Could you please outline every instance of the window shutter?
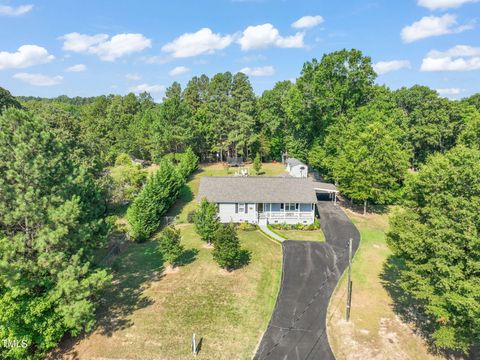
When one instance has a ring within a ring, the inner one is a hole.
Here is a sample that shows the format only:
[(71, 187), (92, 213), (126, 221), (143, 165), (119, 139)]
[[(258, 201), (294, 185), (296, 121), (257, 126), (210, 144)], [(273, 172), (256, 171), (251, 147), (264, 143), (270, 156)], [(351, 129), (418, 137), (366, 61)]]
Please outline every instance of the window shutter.
[(295, 209), (298, 210), (299, 208), (299, 203), (296, 203), (295, 205)]
[(247, 215), (248, 211), (248, 203), (245, 203), (245, 212)]
[(238, 203), (235, 203), (235, 213), (238, 213)]
[(280, 205), (280, 209), (283, 210), (284, 208), (284, 203), (281, 203)]

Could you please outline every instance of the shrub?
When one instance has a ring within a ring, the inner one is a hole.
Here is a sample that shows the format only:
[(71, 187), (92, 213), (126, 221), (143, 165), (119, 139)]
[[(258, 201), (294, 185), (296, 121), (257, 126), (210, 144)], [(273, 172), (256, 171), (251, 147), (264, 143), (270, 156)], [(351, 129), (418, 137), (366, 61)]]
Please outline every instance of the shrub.
[(247, 222), (243, 222), (245, 223), (241, 223), (236, 227), (240, 230), (245, 231), (253, 231), (257, 229), (258, 228), (254, 225)]
[(118, 155), (115, 160), (115, 166), (130, 165), (132, 165), (132, 161), (129, 155), (124, 153), (122, 153)]

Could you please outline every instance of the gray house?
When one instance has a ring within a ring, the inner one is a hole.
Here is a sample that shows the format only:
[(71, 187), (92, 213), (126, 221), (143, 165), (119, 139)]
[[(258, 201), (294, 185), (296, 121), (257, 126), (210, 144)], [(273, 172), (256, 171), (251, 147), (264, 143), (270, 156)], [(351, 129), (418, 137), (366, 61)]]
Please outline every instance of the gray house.
[(314, 223), (316, 196), (311, 180), (304, 178), (282, 177), (201, 177), (200, 182), (198, 201), (204, 198), (218, 205), (218, 214), (220, 221), (225, 223), (232, 222), (246, 222), (254, 224), (280, 223), (293, 224), (310, 224)]

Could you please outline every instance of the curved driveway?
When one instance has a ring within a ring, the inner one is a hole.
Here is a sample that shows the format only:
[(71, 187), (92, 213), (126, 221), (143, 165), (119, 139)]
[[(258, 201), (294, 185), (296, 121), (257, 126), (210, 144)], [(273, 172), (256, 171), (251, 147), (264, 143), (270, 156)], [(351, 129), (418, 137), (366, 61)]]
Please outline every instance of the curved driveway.
[(254, 357), (255, 360), (271, 359), (294, 360), (320, 359), (324, 360), (335, 359), (328, 342), (326, 331), (326, 317), (329, 300), (338, 281), (348, 264), (348, 239), (353, 238), (353, 252), (357, 250), (359, 243), (360, 236), (358, 231), (341, 209), (330, 202), (318, 202), (318, 208), (320, 215), (321, 226), (326, 238), (326, 242), (290, 241), (283, 242), (283, 267), (281, 288), (271, 320)]

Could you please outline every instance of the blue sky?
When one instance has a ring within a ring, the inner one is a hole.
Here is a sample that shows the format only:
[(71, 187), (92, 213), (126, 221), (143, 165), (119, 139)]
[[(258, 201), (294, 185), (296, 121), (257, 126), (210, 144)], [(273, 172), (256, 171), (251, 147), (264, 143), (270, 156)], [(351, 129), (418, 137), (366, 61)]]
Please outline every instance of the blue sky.
[(34, 1), (0, 0), (0, 86), (7, 88), (15, 95), (29, 95), (50, 97), (65, 94), (71, 96), (89, 96), (112, 93), (125, 94), (132, 91), (148, 90), (159, 101), (165, 88), (177, 80), (183, 85), (193, 76), (204, 73), (210, 76), (218, 72), (242, 70), (248, 74), (257, 94), (272, 87), (276, 81), (298, 78), (303, 62), (343, 48), (356, 48), (371, 57), (379, 76), (377, 82), (393, 88), (423, 84), (439, 90), (442, 95), (458, 99), (480, 91), (480, 36), (477, 16), (480, 12), (480, 3), (475, 0), (387, 0), (378, 1), (352, 0), (339, 1), (265, 0), (144, 1), (68, 1)]

